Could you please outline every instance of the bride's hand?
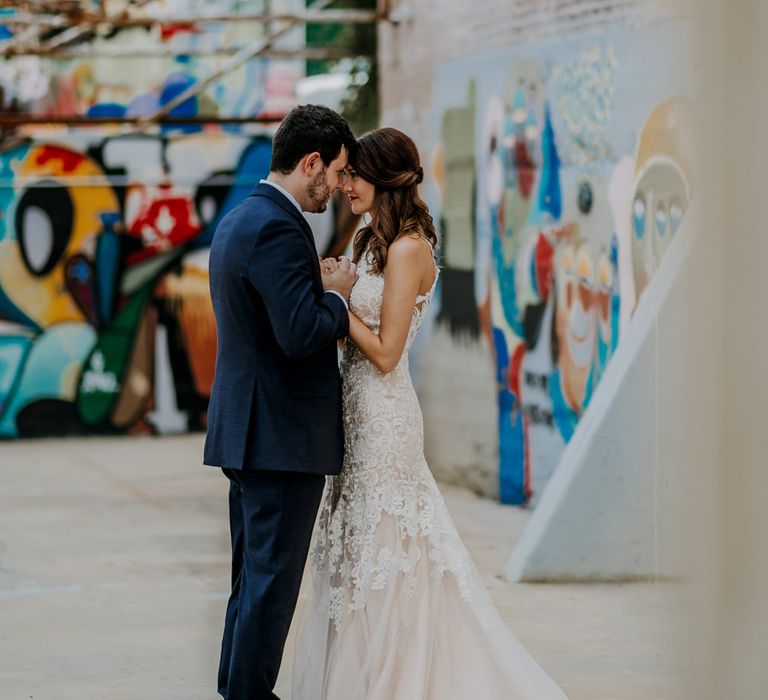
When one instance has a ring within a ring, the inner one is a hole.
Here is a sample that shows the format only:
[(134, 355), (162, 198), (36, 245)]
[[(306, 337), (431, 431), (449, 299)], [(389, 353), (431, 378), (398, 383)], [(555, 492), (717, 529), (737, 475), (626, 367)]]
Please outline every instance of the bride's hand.
[(330, 257), (328, 258), (319, 258), (321, 271), (324, 274), (331, 274), (336, 271), (339, 267), (339, 263), (337, 259)]

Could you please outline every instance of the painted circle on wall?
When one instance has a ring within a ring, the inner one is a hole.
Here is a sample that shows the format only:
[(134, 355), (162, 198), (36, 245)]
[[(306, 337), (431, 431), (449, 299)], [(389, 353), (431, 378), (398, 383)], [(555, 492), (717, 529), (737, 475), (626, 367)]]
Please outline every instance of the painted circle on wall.
[(54, 180), (44, 180), (36, 183), (23, 194), (19, 201), (15, 218), (17, 238), (25, 265), (33, 275), (40, 276), (48, 274), (56, 265), (66, 248), (71, 236), (74, 214), (72, 200), (65, 187)]

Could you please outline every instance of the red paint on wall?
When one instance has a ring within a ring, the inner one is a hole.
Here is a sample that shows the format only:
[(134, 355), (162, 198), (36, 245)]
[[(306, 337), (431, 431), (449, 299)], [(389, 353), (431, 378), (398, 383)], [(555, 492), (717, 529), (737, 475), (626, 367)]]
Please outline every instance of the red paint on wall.
[(138, 212), (132, 221), (127, 222), (127, 234), (141, 239), (144, 243), (142, 250), (129, 256), (125, 262), (130, 265), (149, 258), (158, 253), (166, 251), (195, 237), (200, 233), (201, 227), (194, 209), (194, 204), (190, 197), (183, 194), (173, 194), (168, 187), (161, 187), (152, 192), (146, 192)]
[(71, 173), (85, 160), (84, 156), (75, 152), (61, 147), (49, 145), (46, 145), (41, 148), (34, 163), (39, 166), (43, 166), (47, 164), (51, 161), (60, 161), (62, 173)]
[(522, 370), (522, 365), (525, 357), (526, 351), (524, 343), (519, 343), (511, 357), (508, 373), (508, 382), (510, 390), (514, 394), (516, 401), (515, 411), (520, 411), (523, 424), (523, 443), (524, 455), (523, 460), (524, 480), (523, 485), (526, 501), (532, 496), (531, 480), (531, 470), (529, 444), (530, 440), (528, 439), (529, 425), (528, 417), (523, 409), (522, 402), (522, 384), (521, 380)]
[(553, 275), (553, 265), (554, 249), (547, 239), (545, 235), (539, 233), (534, 255), (535, 255), (535, 266), (537, 286), (541, 300), (547, 300), (551, 291)]
[(517, 140), (514, 146), (514, 153), (518, 176), (518, 185), (525, 200), (530, 199), (535, 179), (535, 163), (529, 152), (528, 146), (521, 140)]

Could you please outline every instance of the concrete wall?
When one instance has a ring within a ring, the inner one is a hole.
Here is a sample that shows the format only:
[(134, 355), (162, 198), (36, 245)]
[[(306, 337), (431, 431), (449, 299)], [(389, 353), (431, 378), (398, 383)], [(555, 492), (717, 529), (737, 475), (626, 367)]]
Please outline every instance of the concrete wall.
[(686, 543), (696, 551), (696, 586), (690, 593), (688, 628), (690, 651), (695, 657), (689, 698), (768, 698), (768, 634), (765, 629), (768, 618), (768, 551), (765, 546), (768, 518), (765, 496), (768, 491), (768, 434), (764, 401), (768, 391), (768, 330), (765, 307), (768, 296), (766, 217), (765, 172), (768, 149), (768, 84), (764, 76), (768, 60), (768, 5), (762, 0), (710, 0), (703, 2), (701, 71), (707, 82), (703, 111), (707, 119), (705, 159), (706, 231), (719, 242), (717, 273), (710, 282), (716, 288), (722, 323), (713, 324), (712, 342), (719, 351), (718, 431), (697, 434), (714, 456), (698, 467), (695, 501), (706, 505), (692, 512), (689, 498), (676, 503), (698, 524)]
[[(694, 195), (692, 127), (694, 92), (693, 23), (680, 5), (662, 10), (652, 3), (487, 3), (479, 7), (459, 3), (437, 6), (416, 2), (416, 17), (400, 26), (381, 28), (383, 123), (404, 129), (416, 137), (431, 175), (423, 188), (442, 231), (443, 272), (432, 334), (420, 343), (419, 385), (426, 422), (428, 459), (438, 475), (517, 504), (540, 496), (604, 373), (642, 293), (649, 284)], [(455, 389), (458, 374), (463, 375), (461, 392)]]

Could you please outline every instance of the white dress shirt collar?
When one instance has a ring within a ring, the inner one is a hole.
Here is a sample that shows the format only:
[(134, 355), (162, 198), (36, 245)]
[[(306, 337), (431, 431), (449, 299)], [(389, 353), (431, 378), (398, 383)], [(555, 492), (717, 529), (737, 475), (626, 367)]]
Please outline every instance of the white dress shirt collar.
[[(266, 184), (272, 186), (283, 194), (296, 207), (300, 214), (302, 213), (301, 207), (295, 197), (282, 187), (274, 182), (265, 179), (260, 180), (260, 184)], [(348, 301), (344, 296), (335, 290), (325, 290), (325, 293), (329, 293), (338, 297), (344, 304), (345, 308), (349, 309)]]
[(284, 195), (297, 209), (302, 214), (302, 209), (299, 203), (293, 195), (284, 188), (278, 184), (274, 182), (267, 179), (261, 179), (259, 184), (266, 184), (272, 186)]

